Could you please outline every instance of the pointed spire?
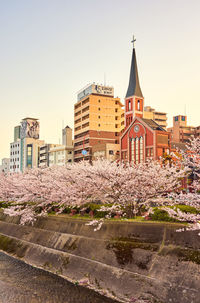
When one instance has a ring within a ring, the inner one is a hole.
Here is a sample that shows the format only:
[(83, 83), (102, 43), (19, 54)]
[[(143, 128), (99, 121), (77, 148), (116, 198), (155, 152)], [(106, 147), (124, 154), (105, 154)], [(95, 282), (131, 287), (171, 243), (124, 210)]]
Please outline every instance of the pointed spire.
[(136, 55), (134, 43), (136, 40), (134, 36), (133, 37), (133, 41), (132, 39), (133, 47), (132, 58), (130, 74), (129, 83), (128, 89), (126, 94), (126, 98), (133, 96), (141, 97), (143, 98), (142, 92), (140, 87), (138, 73), (136, 57)]

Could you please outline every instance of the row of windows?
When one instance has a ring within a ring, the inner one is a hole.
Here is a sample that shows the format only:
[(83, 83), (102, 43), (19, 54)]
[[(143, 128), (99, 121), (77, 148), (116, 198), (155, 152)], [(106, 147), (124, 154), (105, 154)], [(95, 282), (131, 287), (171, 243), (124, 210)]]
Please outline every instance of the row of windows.
[(12, 165), (11, 164), (10, 169), (14, 169), (19, 168), (19, 165)]
[[(79, 109), (77, 108), (81, 107), (82, 104), (82, 106), (88, 103), (89, 101), (89, 99), (87, 99), (75, 105), (75, 109)], [(99, 101), (100, 101), (100, 100), (99, 99)]]
[(134, 137), (131, 141), (131, 161), (134, 163), (139, 164), (137, 163), (142, 163), (144, 160), (143, 154), (144, 152), (144, 141), (143, 137), (138, 138), (137, 136), (134, 140)]
[[(141, 100), (137, 100), (136, 106), (137, 104), (136, 110), (141, 111), (142, 110), (141, 105), (143, 104), (139, 101)], [(131, 101), (130, 99), (128, 102), (128, 111), (131, 111), (132, 110)]]
[[(185, 121), (186, 117), (185, 116), (181, 116), (181, 121)], [(175, 119), (173, 120), (178, 121), (179, 116), (177, 116), (173, 118)]]
[(81, 141), (74, 144), (74, 146), (78, 146), (82, 145), (87, 144), (89, 143), (89, 139), (84, 140), (86, 141)]
[(19, 144), (13, 144), (12, 146), (11, 144), (11, 149), (14, 148), (20, 147), (19, 146)]
[(85, 136), (90, 132), (88, 131), (84, 132), (80, 134), (74, 136), (76, 137), (73, 138), (77, 139)]
[(14, 162), (19, 161), (19, 158), (14, 158), (9, 160), (11, 161), (9, 162)]
[(19, 154), (19, 151), (14, 151), (16, 152), (12, 152), (10, 153), (11, 157), (13, 155)]
[(129, 117), (127, 117), (126, 120), (126, 124), (127, 126), (130, 125), (133, 119), (133, 117), (131, 116)]

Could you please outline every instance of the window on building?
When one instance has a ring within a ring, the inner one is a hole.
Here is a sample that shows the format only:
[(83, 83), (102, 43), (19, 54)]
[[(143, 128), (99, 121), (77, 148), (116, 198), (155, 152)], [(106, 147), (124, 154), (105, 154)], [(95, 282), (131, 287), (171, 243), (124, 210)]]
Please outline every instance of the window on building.
[(140, 111), (140, 100), (138, 100), (137, 103), (137, 110)]
[(27, 167), (32, 168), (32, 145), (30, 144), (31, 145), (27, 145)]
[(150, 151), (150, 156), (153, 157), (153, 148), (151, 148)]
[(143, 137), (140, 137), (140, 162), (142, 163), (144, 161), (143, 152), (144, 146), (144, 142)]
[(135, 141), (133, 137), (131, 140), (131, 162), (134, 163), (135, 163)]
[(113, 155), (114, 153), (114, 151), (113, 150), (109, 150), (109, 155)]
[(135, 142), (135, 163), (138, 164), (139, 162), (139, 139), (140, 138), (136, 137)]
[(98, 108), (99, 111), (102, 109)]
[(129, 100), (128, 105), (128, 111), (132, 110), (131, 109), (131, 100)]
[(181, 117), (182, 121), (185, 121), (185, 116), (183, 116)]
[(100, 119), (100, 116), (97, 117)]
[(118, 109), (115, 109), (115, 112), (118, 112)]
[(98, 124), (98, 128), (99, 127), (102, 125)]
[(178, 121), (178, 116), (177, 116), (173, 119), (176, 121)]

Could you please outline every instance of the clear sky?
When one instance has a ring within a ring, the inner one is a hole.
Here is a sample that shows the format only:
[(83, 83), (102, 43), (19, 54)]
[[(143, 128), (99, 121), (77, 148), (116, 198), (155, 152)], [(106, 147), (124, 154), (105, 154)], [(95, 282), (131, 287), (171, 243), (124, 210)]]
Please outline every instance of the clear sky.
[(145, 100), (145, 104), (168, 113), (168, 126), (172, 125), (172, 116), (179, 114), (184, 114), (186, 109), (189, 124), (196, 126), (200, 124), (200, 20), (199, 16), (200, 8), (200, 0), (72, 0), (0, 0), (0, 155), (0, 159), (9, 156), (9, 143), (13, 141), (13, 128), (24, 118), (28, 116), (39, 118), (41, 126), (40, 138), (49, 143), (58, 143), (61, 136), (62, 123), (73, 127), (73, 106), (76, 101), (76, 92), (90, 82), (104, 83), (104, 74), (106, 74), (106, 83), (115, 87), (115, 96), (119, 96), (123, 101), (128, 85), (132, 47), (131, 42), (133, 33), (137, 37), (136, 49), (140, 83)]

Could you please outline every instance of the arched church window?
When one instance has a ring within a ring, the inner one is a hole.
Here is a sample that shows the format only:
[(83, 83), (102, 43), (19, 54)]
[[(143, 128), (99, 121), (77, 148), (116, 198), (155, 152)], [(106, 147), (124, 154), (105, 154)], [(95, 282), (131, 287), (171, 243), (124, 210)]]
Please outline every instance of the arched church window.
[(137, 103), (137, 110), (140, 111), (140, 100), (138, 100)]
[(129, 99), (128, 106), (128, 111), (132, 110), (131, 109), (131, 101)]
[(143, 150), (144, 152), (144, 142), (143, 137), (140, 137), (140, 162), (142, 163), (144, 160), (144, 155), (143, 157), (144, 154)]
[(135, 141), (133, 137), (131, 140), (131, 162), (134, 163), (135, 163)]
[(139, 162), (139, 139), (140, 138), (136, 137), (135, 142), (135, 163), (138, 164)]

